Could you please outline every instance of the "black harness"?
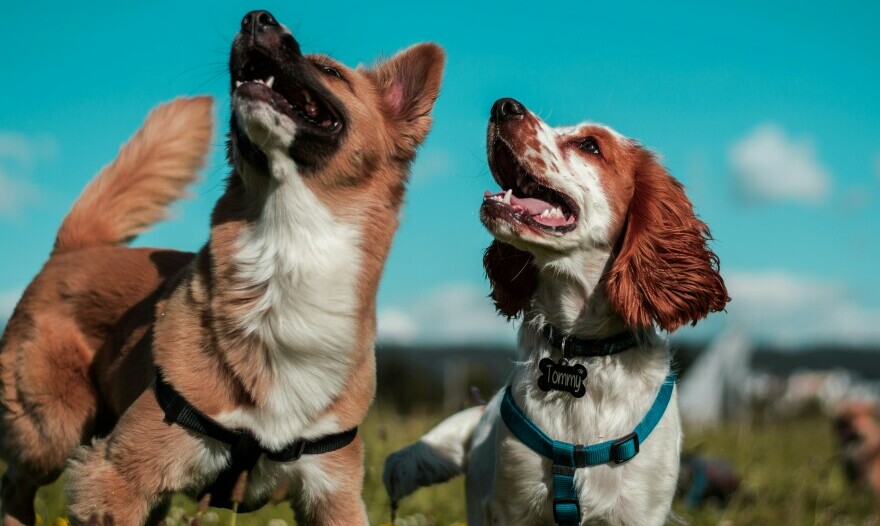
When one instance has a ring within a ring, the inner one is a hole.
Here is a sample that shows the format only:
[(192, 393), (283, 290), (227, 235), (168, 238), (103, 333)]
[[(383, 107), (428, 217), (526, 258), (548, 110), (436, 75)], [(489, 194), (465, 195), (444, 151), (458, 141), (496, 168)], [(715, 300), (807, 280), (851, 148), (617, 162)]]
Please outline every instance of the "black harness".
[[(311, 440), (299, 439), (277, 451), (265, 449), (252, 434), (246, 431), (225, 428), (193, 406), (165, 380), (160, 372), (156, 375), (155, 392), (159, 407), (165, 412), (165, 422), (178, 425), (231, 446), (230, 465), (219, 474), (216, 480), (199, 494), (199, 499), (206, 494), (211, 494), (210, 506), (232, 509), (231, 497), (233, 489), (241, 473), (245, 471), (251, 472), (262, 454), (269, 460), (277, 462), (290, 462), (298, 460), (302, 455), (313, 455), (331, 452), (349, 445), (357, 436), (357, 427), (338, 433)], [(242, 512), (253, 511), (244, 505), (239, 503), (238, 511)]]

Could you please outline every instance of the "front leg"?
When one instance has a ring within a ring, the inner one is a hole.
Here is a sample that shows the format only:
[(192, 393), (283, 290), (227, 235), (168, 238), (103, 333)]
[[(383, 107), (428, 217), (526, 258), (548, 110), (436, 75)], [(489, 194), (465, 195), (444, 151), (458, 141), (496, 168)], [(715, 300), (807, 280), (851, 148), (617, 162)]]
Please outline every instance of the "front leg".
[(207, 441), (177, 425), (164, 422), (164, 414), (158, 406), (152, 389), (147, 389), (123, 415), (111, 434), (104, 439), (96, 441), (89, 447), (81, 448), (70, 464), (68, 483), (68, 511), (72, 524), (86, 524), (98, 518), (100, 524), (106, 524), (107, 518), (117, 525), (135, 526), (144, 524), (153, 509), (161, 505), (171, 493), (203, 484), (217, 475), (228, 459), (228, 448), (212, 441)]
[(297, 481), (292, 500), (292, 506), (296, 514), (298, 524), (313, 526), (368, 526), (368, 521), (365, 504), (362, 499), (364, 474), (362, 441), (359, 435), (351, 444), (339, 450), (324, 454), (303, 456), (298, 462)]

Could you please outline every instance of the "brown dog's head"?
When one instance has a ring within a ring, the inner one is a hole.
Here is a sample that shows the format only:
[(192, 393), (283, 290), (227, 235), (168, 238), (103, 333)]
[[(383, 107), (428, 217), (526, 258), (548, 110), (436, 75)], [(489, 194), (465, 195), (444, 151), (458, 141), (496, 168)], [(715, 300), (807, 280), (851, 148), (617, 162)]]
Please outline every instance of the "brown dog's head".
[(876, 462), (878, 454), (877, 446), (880, 442), (880, 408), (876, 403), (861, 401), (852, 401), (843, 404), (838, 409), (834, 419), (833, 425), (838, 445), (838, 452), (847, 478), (852, 482), (863, 480), (866, 473), (872, 469), (872, 464)]
[[(499, 99), (492, 108), (488, 131), (488, 156), (491, 172), (503, 191), (496, 193), (486, 192), (481, 209), (481, 221), (496, 239), (486, 252), (484, 262), (498, 312), (512, 318), (527, 309), (537, 281), (536, 264), (553, 264), (577, 251), (612, 250), (612, 257), (601, 281), (614, 311), (632, 328), (645, 328), (656, 324), (669, 332), (686, 323), (695, 323), (709, 313), (723, 309), (729, 298), (718, 268), (718, 259), (708, 246), (709, 229), (695, 214), (681, 184), (672, 178), (649, 151), (606, 126), (588, 123), (558, 129), (549, 126), (514, 99)], [(586, 272), (586, 269), (564, 269), (571, 272)]]
[[(344, 208), (363, 208), (363, 200), (381, 201), (396, 208), (401, 199), (409, 162), (430, 128), (430, 112), (439, 91), (444, 61), (443, 51), (434, 44), (416, 45), (371, 68), (350, 68), (324, 55), (303, 55), (295, 37), (267, 11), (253, 11), (246, 15), (233, 44), (230, 61), (232, 108), (229, 157), (245, 184), (260, 185), (259, 177), (282, 179), (295, 176), (302, 177), (309, 188), (325, 202)], [(288, 164), (291, 159), (295, 173), (274, 167)]]

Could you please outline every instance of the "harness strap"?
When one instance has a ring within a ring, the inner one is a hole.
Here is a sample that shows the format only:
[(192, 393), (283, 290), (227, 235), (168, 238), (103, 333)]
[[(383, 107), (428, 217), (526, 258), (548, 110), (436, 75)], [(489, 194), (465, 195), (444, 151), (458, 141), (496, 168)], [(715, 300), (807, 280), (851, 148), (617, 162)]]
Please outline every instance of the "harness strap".
[(685, 497), (685, 501), (689, 507), (696, 507), (704, 497), (708, 488), (708, 481), (707, 468), (704, 462), (699, 457), (694, 457), (692, 463), (693, 473), (691, 481), (691, 486)]
[(165, 380), (160, 371), (156, 377), (155, 392), (158, 403), (164, 412), (166, 422), (176, 423), (186, 428), (230, 445), (234, 445), (240, 440), (242, 433), (227, 429), (220, 425), (193, 406), (169, 384)]
[(617, 464), (626, 462), (638, 454), (640, 445), (652, 432), (664, 414), (672, 395), (675, 382), (675, 374), (671, 370), (660, 388), (652, 405), (645, 416), (631, 433), (617, 439), (591, 445), (577, 445), (555, 440), (549, 437), (525, 415), (514, 399), (511, 386), (506, 387), (500, 409), (502, 419), (513, 434), (525, 445), (537, 453), (553, 461), (553, 499), (554, 520), (561, 526), (572, 526), (580, 524), (581, 516), (579, 502), (574, 482), (576, 468), (588, 467), (613, 462)]
[[(158, 404), (165, 414), (165, 421), (172, 424), (177, 424), (185, 428), (229, 445), (231, 449), (230, 464), (202, 494), (212, 493), (211, 506), (231, 508), (228, 497), (241, 472), (252, 470), (261, 456), (265, 455), (268, 460), (279, 462), (290, 462), (298, 460), (302, 455), (311, 455), (328, 453), (342, 448), (350, 444), (357, 436), (357, 427), (342, 432), (313, 439), (298, 439), (277, 451), (265, 449), (252, 434), (246, 431), (227, 429), (194, 407), (164, 379), (160, 371), (156, 376), (155, 391)], [(240, 511), (245, 512), (247, 507), (239, 507)]]

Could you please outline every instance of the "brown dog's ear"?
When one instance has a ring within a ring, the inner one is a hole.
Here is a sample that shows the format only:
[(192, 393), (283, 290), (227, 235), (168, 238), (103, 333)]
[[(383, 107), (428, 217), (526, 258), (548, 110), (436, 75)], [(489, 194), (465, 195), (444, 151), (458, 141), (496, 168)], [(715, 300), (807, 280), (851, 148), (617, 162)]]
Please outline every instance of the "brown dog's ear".
[(681, 183), (671, 177), (650, 152), (640, 149), (634, 180), (634, 191), (618, 252), (606, 277), (606, 292), (613, 307), (630, 327), (649, 327), (655, 322), (663, 329), (670, 332), (687, 323), (694, 324), (712, 312), (723, 310), (730, 299), (718, 268), (719, 260), (706, 244), (712, 239), (708, 226), (697, 217)]
[(491, 296), (499, 313), (509, 319), (517, 317), (528, 308), (537, 285), (537, 269), (533, 263), (533, 256), (529, 253), (518, 249), (509, 244), (494, 240), (490, 246), (486, 249), (483, 260), (484, 267), (491, 286)]
[(409, 159), (414, 155), (416, 147), (423, 141), (429, 130), (432, 122), (430, 114), (439, 92), (445, 61), (445, 53), (438, 45), (431, 43), (416, 44), (377, 66), (374, 71), (379, 89), (390, 117), (396, 127), (400, 137), (398, 156)]

